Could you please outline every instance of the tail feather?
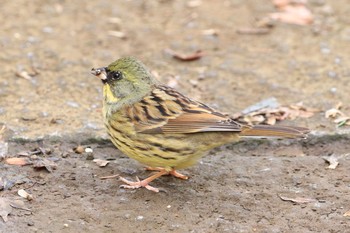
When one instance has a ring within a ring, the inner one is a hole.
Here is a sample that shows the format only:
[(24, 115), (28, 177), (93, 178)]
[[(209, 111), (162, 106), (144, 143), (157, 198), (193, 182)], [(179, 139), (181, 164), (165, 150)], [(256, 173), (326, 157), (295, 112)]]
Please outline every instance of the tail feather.
[(302, 127), (288, 126), (279, 126), (261, 125), (257, 125), (240, 132), (240, 136), (247, 137), (268, 137), (289, 138), (306, 138), (308, 133), (310, 132), (310, 130), (306, 128)]

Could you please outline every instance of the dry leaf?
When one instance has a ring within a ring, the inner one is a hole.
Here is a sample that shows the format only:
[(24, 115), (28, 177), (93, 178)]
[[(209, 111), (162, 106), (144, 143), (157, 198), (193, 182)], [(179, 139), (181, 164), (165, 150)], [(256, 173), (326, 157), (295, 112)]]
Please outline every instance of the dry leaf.
[(307, 25), (312, 23), (313, 21), (313, 16), (311, 12), (305, 5), (305, 3), (301, 2), (291, 4), (291, 2), (285, 2), (282, 4), (278, 3), (276, 6), (281, 11), (276, 13), (272, 13), (269, 15), (271, 19), (280, 21), (286, 23), (302, 25)]
[[(238, 121), (243, 122), (249, 124), (265, 124), (274, 125), (277, 121), (281, 121), (287, 119), (293, 120), (299, 117), (306, 118), (313, 116), (315, 112), (319, 112), (319, 110), (311, 108), (307, 108), (300, 103), (293, 105), (279, 107), (277, 102), (274, 98), (270, 98), (265, 101), (260, 102), (247, 108), (240, 113), (235, 115), (234, 119)], [(265, 107), (267, 103), (271, 106), (276, 106), (273, 108)]]
[(344, 115), (339, 109), (333, 108), (328, 110), (325, 112), (325, 117), (328, 118), (334, 118), (338, 116), (344, 116)]
[(316, 202), (317, 200), (312, 198), (308, 198), (298, 197), (295, 198), (287, 197), (279, 195), (278, 196), (282, 199), (280, 200), (286, 201), (290, 201), (294, 203), (300, 204), (305, 203)]
[(13, 208), (24, 210), (32, 212), (31, 211), (31, 210), (27, 208), (26, 209), (25, 203), (21, 200), (17, 200), (19, 199), (10, 201), (10, 206)]
[(94, 159), (93, 162), (95, 162), (98, 166), (102, 167), (105, 167), (109, 162), (110, 161), (99, 159)]
[(205, 29), (207, 30), (203, 30), (202, 33), (203, 35), (210, 36), (218, 36), (218, 34), (217, 30), (213, 29)]
[(205, 54), (200, 50), (199, 50), (194, 53), (189, 55), (181, 54), (178, 53), (170, 49), (166, 49), (165, 51), (170, 54), (176, 59), (180, 60), (181, 61), (192, 61), (200, 59)]
[(26, 158), (22, 158), (12, 157), (13, 158), (8, 158), (5, 160), (5, 164), (6, 163), (10, 165), (18, 165), (22, 166), (31, 164), (33, 163), (29, 160), (31, 159)]
[(47, 171), (51, 173), (51, 172), (57, 168), (57, 164), (54, 162), (48, 159), (44, 158), (41, 158), (39, 159), (35, 161), (34, 160), (33, 167), (37, 169), (44, 168), (46, 168)]
[(19, 196), (20, 196), (30, 201), (33, 200), (33, 196), (27, 192), (23, 189), (19, 189), (21, 190), (17, 190), (19, 191), (17, 192)]
[(8, 220), (7, 216), (11, 213), (12, 209), (11, 204), (10, 206), (10, 201), (6, 198), (4, 198), (0, 197), (0, 218), (1, 216), (4, 222), (5, 222), (9, 221)]
[(187, 6), (191, 8), (197, 7), (201, 5), (202, 3), (202, 1), (200, 0), (191, 0), (187, 2)]
[(322, 158), (330, 164), (328, 167), (328, 169), (334, 169), (339, 165), (338, 158), (339, 157), (336, 157), (333, 153), (332, 155), (327, 157), (324, 157)]
[(333, 123), (336, 123), (338, 127), (343, 126), (341, 125), (347, 124), (348, 126), (350, 119), (350, 117), (344, 116), (343, 117), (339, 117), (333, 121), (335, 122)]
[(346, 217), (350, 217), (350, 211), (348, 211), (344, 213), (343, 216)]
[(120, 31), (108, 31), (108, 35), (116, 37), (121, 39), (125, 39), (126, 38), (126, 34), (124, 32)]

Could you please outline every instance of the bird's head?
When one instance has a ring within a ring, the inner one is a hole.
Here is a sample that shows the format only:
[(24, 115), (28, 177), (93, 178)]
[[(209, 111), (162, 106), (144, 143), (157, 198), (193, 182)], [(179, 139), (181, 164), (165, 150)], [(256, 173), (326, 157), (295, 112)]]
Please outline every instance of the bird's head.
[(153, 76), (144, 65), (139, 61), (135, 59), (130, 57), (121, 58), (112, 63), (106, 67), (96, 68), (91, 70), (91, 73), (101, 79), (104, 85), (104, 93), (105, 101), (109, 103), (117, 102), (122, 100), (126, 103), (132, 103), (137, 101), (150, 92), (157, 81), (155, 80)]

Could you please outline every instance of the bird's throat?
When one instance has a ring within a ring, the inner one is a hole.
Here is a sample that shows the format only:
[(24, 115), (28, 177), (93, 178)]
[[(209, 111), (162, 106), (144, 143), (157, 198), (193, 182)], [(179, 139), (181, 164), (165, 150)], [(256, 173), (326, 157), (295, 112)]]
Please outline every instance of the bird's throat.
[(105, 102), (108, 104), (113, 104), (117, 103), (120, 99), (115, 96), (112, 91), (110, 85), (106, 84), (103, 87), (103, 95), (105, 99)]

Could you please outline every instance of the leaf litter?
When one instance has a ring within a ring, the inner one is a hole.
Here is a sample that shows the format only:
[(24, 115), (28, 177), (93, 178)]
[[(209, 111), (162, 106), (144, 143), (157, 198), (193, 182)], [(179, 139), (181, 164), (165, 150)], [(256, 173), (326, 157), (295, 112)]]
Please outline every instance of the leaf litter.
[(34, 167), (32, 168), (39, 169), (44, 168), (50, 173), (57, 168), (57, 164), (55, 162), (60, 159), (59, 158), (53, 157), (48, 158), (44, 158), (37, 155), (48, 155), (52, 153), (52, 150), (38, 147), (30, 151), (21, 152), (16, 155), (19, 156), (23, 156), (21, 157), (12, 157), (5, 159), (5, 163), (11, 165), (16, 165), (20, 166), (31, 165)]
[(320, 110), (304, 106), (302, 102), (296, 104), (292, 104), (285, 106), (280, 106), (275, 98), (271, 97), (255, 104), (245, 109), (241, 112), (233, 115), (234, 119), (240, 122), (252, 125), (258, 124), (262, 124), (275, 125), (279, 121), (287, 120), (287, 119), (291, 120), (295, 120), (297, 118), (308, 118), (313, 116), (316, 112), (320, 112)]
[(190, 61), (194, 61), (199, 59), (204, 56), (204, 52), (203, 52), (200, 50), (198, 50), (191, 54), (182, 54), (174, 51), (170, 49), (166, 49), (165, 52), (169, 54), (174, 58), (178, 60), (186, 62)]
[(31, 211), (31, 210), (25, 207), (25, 203), (21, 200), (11, 200), (8, 198), (0, 197), (0, 216), (3, 220), (6, 223), (8, 220), (8, 215), (12, 213), (13, 208), (19, 209), (32, 212)]
[(330, 156), (324, 156), (323, 159), (327, 162), (329, 163), (328, 169), (336, 169), (339, 164), (339, 159), (342, 158), (346, 157), (350, 155), (350, 153), (346, 153), (348, 154), (337, 155), (333, 154)]
[(308, 25), (312, 23), (313, 23), (313, 15), (309, 8), (306, 6), (307, 2), (307, 0), (273, 0), (273, 4), (274, 4), (278, 11), (273, 13), (269, 14), (269, 18), (285, 23), (300, 25)]
[(336, 106), (330, 109), (325, 112), (325, 117), (328, 118), (333, 119), (333, 122), (338, 126), (336, 127), (341, 127), (346, 125), (349, 126), (350, 124), (350, 116), (345, 113), (342, 111), (341, 110), (343, 106), (343, 105), (340, 101)]
[(285, 201), (289, 201), (297, 204), (301, 204), (313, 202), (317, 202), (317, 199), (312, 198), (296, 197), (290, 197), (279, 195), (278, 195), (281, 200)]

